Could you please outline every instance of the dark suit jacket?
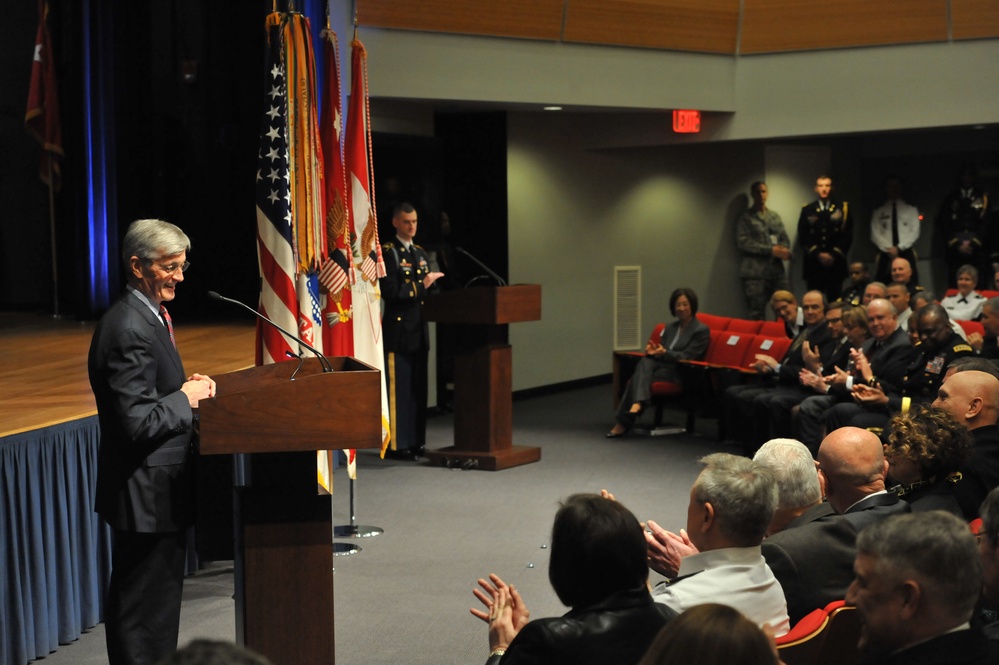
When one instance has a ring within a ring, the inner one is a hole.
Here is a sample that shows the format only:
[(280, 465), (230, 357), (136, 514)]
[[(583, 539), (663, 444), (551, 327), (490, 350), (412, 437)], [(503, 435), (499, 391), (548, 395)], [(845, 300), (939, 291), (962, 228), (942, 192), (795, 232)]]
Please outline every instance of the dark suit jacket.
[(907, 333), (899, 327), (885, 341), (881, 348), (873, 352), (877, 340), (871, 339), (864, 343), (862, 349), (865, 355), (870, 361), (872, 372), (877, 382), (881, 384), (886, 393), (900, 386), (907, 368), (914, 358), (916, 352)]
[(818, 347), (821, 351), (831, 340), (827, 322), (823, 321), (810, 330), (806, 330), (795, 337), (787, 352), (780, 361), (780, 367), (777, 376), (778, 382), (785, 385), (800, 386), (799, 373), (805, 367), (802, 351), (805, 340), (813, 347)]
[(134, 294), (127, 292), (104, 315), (94, 333), (88, 359), (89, 378), (96, 400), (101, 433), (98, 467), (96, 509), (114, 529), (146, 533), (179, 531), (193, 522), (194, 491), (193, 417), (187, 396), (180, 390), (186, 376), (179, 356), (162, 321)]
[(895, 514), (912, 512), (910, 506), (895, 494), (890, 492), (868, 496), (847, 510), (842, 516), (853, 526), (857, 533), (863, 530), (868, 525)]
[(944, 634), (895, 653), (877, 652), (863, 653), (859, 661), (862, 665), (882, 664), (887, 665), (984, 665), (999, 662), (999, 644), (986, 638), (980, 628), (965, 630)]
[(822, 607), (835, 600), (843, 599), (853, 578), (856, 532), (844, 516), (837, 515), (826, 502), (811, 508), (794, 520), (783, 530), (766, 538), (762, 545), (763, 556), (783, 589), (787, 603), (789, 617), (792, 625), (812, 610)]
[(970, 456), (961, 467), (962, 479), (954, 486), (953, 491), (964, 516), (969, 521), (978, 517), (981, 504), (991, 489), (999, 485), (999, 426), (992, 425), (971, 430), (974, 440), (974, 446)]

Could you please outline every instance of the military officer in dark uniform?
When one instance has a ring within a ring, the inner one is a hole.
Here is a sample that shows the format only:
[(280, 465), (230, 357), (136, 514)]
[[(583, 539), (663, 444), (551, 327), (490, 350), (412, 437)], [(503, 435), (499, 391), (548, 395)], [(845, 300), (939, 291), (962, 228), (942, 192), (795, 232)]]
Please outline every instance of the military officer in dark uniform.
[(863, 304), (864, 293), (871, 280), (866, 264), (862, 262), (854, 262), (849, 265), (849, 282), (846, 283), (839, 299), (844, 302), (856, 306)]
[(418, 227), (418, 216), (412, 204), (402, 202), (393, 209), (392, 225), (396, 230), (396, 240), (383, 243), (382, 250), (387, 275), (379, 280), (384, 307), (382, 324), (385, 356), (385, 374), (389, 400), (391, 438), (386, 457), (413, 460), (424, 451), (427, 399), (429, 332), (423, 313), (423, 304), (428, 290), (443, 273), (430, 271), (428, 255), (424, 249), (412, 242)]
[(803, 207), (799, 218), (797, 235), (804, 252), (803, 274), (808, 289), (822, 291), (831, 302), (839, 297), (842, 284), (847, 275), (847, 255), (852, 242), (852, 221), (849, 217), (847, 201), (840, 204), (831, 199), (832, 179), (824, 175), (817, 178), (815, 190), (819, 196), (817, 200)]
[(910, 322), (910, 327), (914, 324), (920, 340), (914, 360), (910, 363), (900, 383), (896, 386), (874, 376), (868, 385), (855, 384), (853, 390), (854, 403), (842, 403), (832, 408), (827, 414), (826, 421), (828, 432), (842, 426), (869, 427), (886, 427), (891, 416), (899, 412), (906, 412), (912, 402), (929, 403), (935, 399), (949, 364), (956, 358), (974, 355), (973, 348), (952, 329), (946, 310), (940, 304), (928, 304), (914, 314)]
[[(986, 238), (986, 223), (989, 204), (989, 194), (975, 185), (977, 174), (974, 164), (964, 164), (961, 169), (958, 187), (946, 197), (937, 215), (937, 228), (943, 230), (946, 246), (948, 285), (956, 288), (956, 278), (958, 269), (965, 264), (986, 268), (983, 264), (983, 257)], [(991, 266), (983, 272), (990, 273)], [(982, 288), (984, 284), (978, 284), (977, 288)]]

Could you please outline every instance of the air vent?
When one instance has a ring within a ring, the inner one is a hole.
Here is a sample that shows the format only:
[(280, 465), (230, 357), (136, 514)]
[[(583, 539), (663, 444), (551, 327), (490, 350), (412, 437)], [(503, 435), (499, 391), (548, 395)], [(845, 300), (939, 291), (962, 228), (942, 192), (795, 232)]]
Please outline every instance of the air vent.
[(614, 271), (614, 351), (641, 349), (642, 345), (640, 325), (641, 277), (641, 266), (615, 266)]

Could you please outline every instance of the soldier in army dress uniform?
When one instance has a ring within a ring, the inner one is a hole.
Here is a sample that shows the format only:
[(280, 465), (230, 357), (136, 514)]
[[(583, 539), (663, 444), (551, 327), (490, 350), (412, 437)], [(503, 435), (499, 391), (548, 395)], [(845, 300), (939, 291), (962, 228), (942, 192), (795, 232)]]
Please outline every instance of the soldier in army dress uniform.
[(410, 203), (397, 204), (393, 212), (392, 224), (396, 231), (396, 239), (383, 244), (382, 249), (387, 275), (380, 279), (380, 290), (385, 305), (382, 323), (385, 357), (385, 374), (389, 399), (391, 441), (385, 456), (397, 459), (413, 460), (424, 451), (427, 402), (429, 332), (423, 313), (423, 305), (428, 289), (443, 273), (430, 271), (428, 255), (424, 249), (413, 242), (418, 223), (417, 213)]
[(842, 284), (847, 275), (847, 257), (852, 241), (852, 221), (849, 217), (848, 202), (838, 203), (831, 198), (833, 180), (828, 176), (823, 175), (817, 178), (815, 190), (820, 198), (802, 207), (798, 223), (797, 235), (804, 252), (803, 274), (808, 290), (818, 290), (825, 294), (829, 301), (834, 301), (839, 296)]

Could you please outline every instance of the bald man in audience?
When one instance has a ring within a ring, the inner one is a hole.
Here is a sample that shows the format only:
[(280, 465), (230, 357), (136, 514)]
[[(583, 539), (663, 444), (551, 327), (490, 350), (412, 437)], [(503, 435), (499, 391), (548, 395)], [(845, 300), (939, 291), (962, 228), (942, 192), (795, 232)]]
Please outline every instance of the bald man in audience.
[(913, 276), (913, 271), (910, 263), (907, 259), (899, 257), (893, 260), (891, 264), (891, 277), (892, 283), (902, 284), (907, 288), (911, 295), (918, 291), (923, 290), (923, 286), (918, 286)]
[(890, 517), (867, 528), (858, 536), (855, 578), (845, 598), (847, 604), (855, 606), (861, 622), (860, 662), (893, 665), (985, 665), (999, 662), (999, 645), (987, 639), (981, 629), (970, 624), (982, 584), (982, 565), (974, 537), (960, 519), (942, 510)]
[(938, 390), (938, 396), (932, 405), (946, 410), (970, 431), (975, 441), (971, 455), (960, 469), (962, 477), (953, 490), (966, 520), (977, 518), (978, 508), (989, 492), (999, 484), (999, 384), (999, 380), (994, 375), (981, 371), (958, 371), (947, 377)]
[(822, 501), (822, 492), (812, 453), (801, 442), (790, 439), (774, 439), (764, 444), (754, 457), (754, 461), (770, 470), (776, 479), (778, 490), (778, 506), (762, 547), (762, 553), (784, 592), (792, 625), (809, 612), (843, 597), (851, 580), (856, 532), (845, 518), (836, 514), (830, 505)]

